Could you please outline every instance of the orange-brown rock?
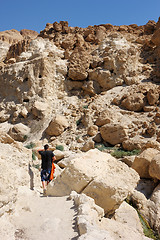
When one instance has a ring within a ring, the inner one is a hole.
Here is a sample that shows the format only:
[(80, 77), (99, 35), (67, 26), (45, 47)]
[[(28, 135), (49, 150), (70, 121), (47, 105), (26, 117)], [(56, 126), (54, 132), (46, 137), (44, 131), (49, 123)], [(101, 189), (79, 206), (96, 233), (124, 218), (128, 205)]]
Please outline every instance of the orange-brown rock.
[(148, 21), (148, 22), (145, 26), (144, 24), (144, 28), (145, 34), (153, 34), (154, 30), (155, 32), (156, 26), (156, 22), (152, 20)]
[(70, 61), (68, 75), (72, 80), (84, 80), (88, 77), (88, 73), (90, 62), (90, 58), (89, 53), (82, 48), (79, 47), (74, 50), (69, 59)]
[(11, 45), (6, 57), (5, 62), (8, 63), (9, 63), (9, 59), (14, 58), (16, 59), (21, 53), (26, 51), (27, 50), (29, 46), (30, 40), (21, 40), (23, 41), (19, 41), (19, 42), (12, 45)]
[(20, 30), (20, 34), (25, 38), (28, 39), (34, 39), (38, 36), (38, 32), (37, 32), (33, 30), (24, 29)]
[(160, 27), (154, 34), (152, 37), (152, 39), (151, 39), (153, 43), (157, 46), (160, 46)]
[(149, 104), (152, 105), (153, 105), (158, 101), (159, 97), (159, 93), (158, 92), (153, 90), (154, 89), (150, 89), (147, 94), (147, 99)]
[(146, 99), (145, 101), (145, 96), (141, 93), (135, 93), (135, 94), (127, 96), (125, 96), (127, 97), (123, 99), (121, 103), (121, 106), (127, 109), (127, 110), (134, 111), (141, 111), (145, 105)]
[(157, 112), (154, 117), (154, 120), (156, 124), (160, 124), (160, 112)]

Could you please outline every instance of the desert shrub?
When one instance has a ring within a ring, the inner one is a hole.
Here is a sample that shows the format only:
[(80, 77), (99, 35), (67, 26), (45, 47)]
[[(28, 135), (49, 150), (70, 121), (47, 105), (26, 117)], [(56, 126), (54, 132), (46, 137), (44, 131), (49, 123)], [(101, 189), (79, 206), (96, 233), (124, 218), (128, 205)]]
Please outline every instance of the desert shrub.
[(64, 151), (64, 146), (62, 145), (57, 145), (56, 148), (57, 150)]
[(114, 147), (110, 147), (103, 145), (105, 144), (100, 143), (96, 143), (95, 145), (95, 149), (96, 148), (101, 151), (109, 150), (114, 149)]
[(39, 170), (40, 168), (40, 164), (33, 164), (33, 168), (34, 167)]
[(126, 151), (122, 149), (116, 149), (110, 154), (113, 156), (117, 158), (121, 158), (125, 156), (127, 156), (138, 155), (140, 152), (141, 151), (137, 149), (130, 151)]
[(83, 107), (84, 109), (88, 109), (88, 105), (84, 105)]
[(81, 122), (81, 118), (76, 121), (76, 125), (79, 126)]
[(141, 223), (143, 228), (144, 235), (149, 238), (151, 238), (155, 240), (160, 240), (160, 236), (156, 235), (158, 234), (154, 232), (151, 228), (146, 220), (140, 213), (137, 209), (136, 209)]
[(137, 212), (142, 226), (144, 235), (149, 238), (156, 240), (160, 240), (160, 236), (152, 229), (147, 221), (139, 211), (137, 208), (137, 207), (133, 202), (129, 196), (125, 201), (134, 208), (135, 208), (135, 209)]
[(36, 156), (33, 150), (32, 151), (32, 160), (36, 160)]
[(32, 142), (29, 143), (29, 144), (25, 146), (26, 148), (31, 149), (35, 147), (35, 144)]

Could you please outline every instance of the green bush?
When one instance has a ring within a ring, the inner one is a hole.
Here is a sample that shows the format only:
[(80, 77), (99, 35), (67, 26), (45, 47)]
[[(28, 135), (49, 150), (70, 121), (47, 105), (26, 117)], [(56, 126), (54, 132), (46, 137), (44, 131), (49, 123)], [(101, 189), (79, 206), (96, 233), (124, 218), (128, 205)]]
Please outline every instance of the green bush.
[(103, 144), (95, 144), (95, 148), (96, 148), (101, 151), (112, 149), (114, 147), (107, 147)]
[(57, 150), (64, 151), (64, 149), (63, 145), (57, 145), (56, 148)]
[(80, 119), (76, 121), (76, 125), (79, 126), (81, 122), (81, 119)]
[(36, 156), (34, 152), (33, 151), (32, 149), (32, 160), (36, 160)]
[(160, 240), (160, 238), (151, 228), (146, 220), (140, 213), (137, 209), (136, 209), (141, 223), (143, 228), (144, 235), (149, 238), (151, 238), (155, 240)]
[(40, 169), (40, 164), (33, 164), (33, 167), (37, 168), (35, 169)]
[(84, 109), (88, 109), (88, 105), (84, 105), (83, 107)]
[(121, 158), (125, 156), (127, 156), (138, 155), (140, 152), (141, 151), (137, 149), (130, 151), (126, 151), (121, 149), (117, 149), (115, 150), (110, 154), (113, 156), (117, 158)]
[(25, 146), (26, 148), (31, 149), (35, 147), (35, 144), (32, 142), (29, 143), (29, 144)]

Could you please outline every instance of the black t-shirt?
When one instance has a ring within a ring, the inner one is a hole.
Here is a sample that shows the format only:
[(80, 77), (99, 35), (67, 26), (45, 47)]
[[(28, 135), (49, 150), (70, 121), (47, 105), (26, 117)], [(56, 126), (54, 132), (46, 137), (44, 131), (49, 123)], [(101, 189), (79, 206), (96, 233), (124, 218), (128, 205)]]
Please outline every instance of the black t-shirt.
[(50, 169), (49, 170), (52, 168), (52, 159), (54, 156), (53, 152), (48, 150), (44, 151), (38, 151), (41, 156), (42, 160), (41, 168), (44, 170)]

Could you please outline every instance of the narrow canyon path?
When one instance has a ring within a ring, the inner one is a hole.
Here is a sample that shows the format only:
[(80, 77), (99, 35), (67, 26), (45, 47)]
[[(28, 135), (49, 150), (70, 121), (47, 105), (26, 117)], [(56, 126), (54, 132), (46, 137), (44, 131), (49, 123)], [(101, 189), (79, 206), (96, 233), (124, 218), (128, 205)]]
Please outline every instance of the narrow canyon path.
[(16, 207), (14, 215), (12, 217), (12, 222), (16, 228), (15, 237), (16, 240), (45, 240), (43, 239), (52, 240), (78, 240), (78, 231), (76, 225), (76, 209), (72, 200), (68, 200), (68, 196), (62, 197), (45, 197), (40, 193), (35, 191), (27, 190), (26, 192), (23, 186), (19, 193), (19, 198), (17, 204), (16, 202)]

